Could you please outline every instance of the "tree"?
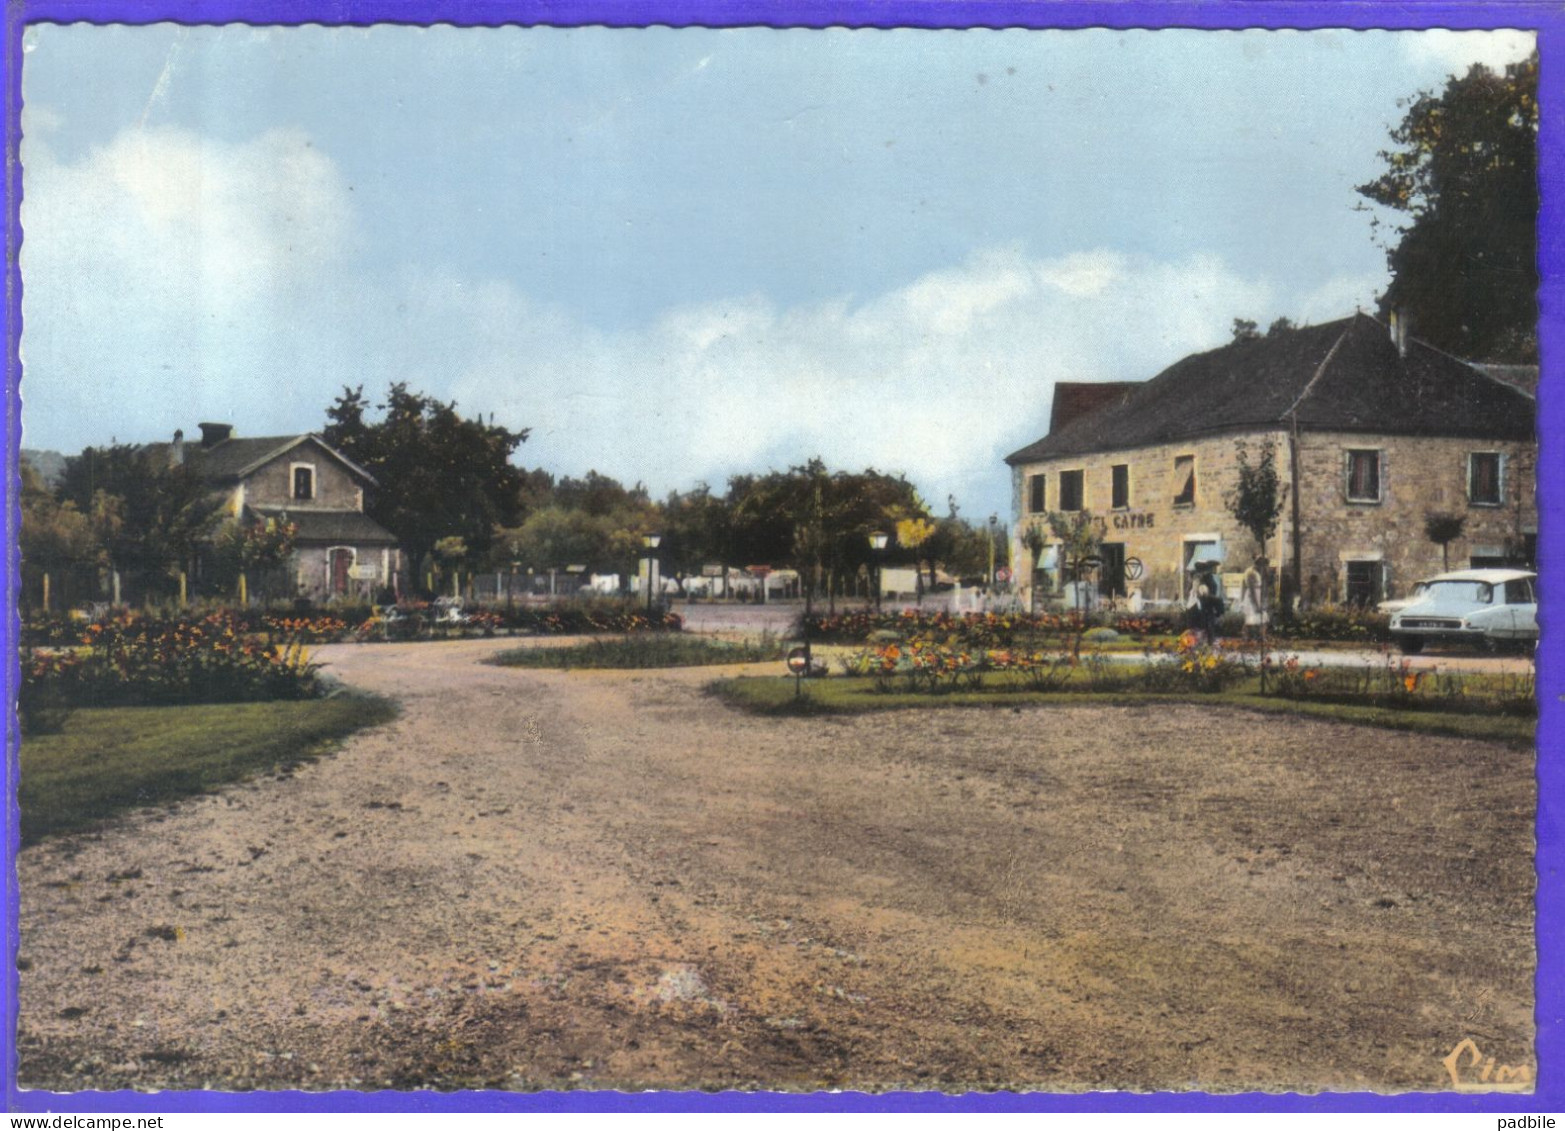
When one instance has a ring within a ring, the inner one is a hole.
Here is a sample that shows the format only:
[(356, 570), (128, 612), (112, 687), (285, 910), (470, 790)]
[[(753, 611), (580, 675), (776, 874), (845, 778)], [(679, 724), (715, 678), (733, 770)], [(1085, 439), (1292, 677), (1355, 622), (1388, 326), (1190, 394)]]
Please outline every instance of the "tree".
[(137, 574), (146, 583), (156, 583), (187, 567), (210, 534), (222, 507), (189, 464), (172, 465), (147, 450), (127, 445), (103, 448), (89, 448), (66, 461), (58, 496), (87, 516), (104, 568)]
[(1239, 440), (1235, 442), (1237, 473), (1236, 483), (1224, 496), (1225, 505), (1235, 520), (1251, 534), (1258, 554), (1265, 554), (1268, 542), (1276, 532), (1282, 505), (1282, 491), (1276, 466), (1276, 451), (1274, 442), (1268, 438), (1260, 444), (1255, 460), (1251, 461), (1247, 441)]
[(374, 406), (384, 414), (376, 423), (365, 418), (370, 407), (361, 387), (345, 389), (328, 410), (324, 439), (374, 475), (380, 486), (367, 502), (366, 511), (399, 539), (416, 573), (441, 539), (459, 536), (468, 550), (480, 554), (490, 547), (495, 527), (515, 524), (527, 477), (509, 462), (513, 451), (527, 438), (528, 429), (514, 431), (479, 418), (463, 419), (453, 403), (443, 403), (398, 383), (391, 385), (384, 403)]
[(1265, 336), (1271, 338), (1297, 329), (1296, 324), (1289, 318), (1285, 316), (1280, 316), (1269, 325)]
[(1254, 320), (1235, 318), (1232, 324), (1232, 341), (1241, 342), (1258, 340), (1261, 336), (1258, 325)]
[(1442, 571), (1449, 571), (1448, 547), (1450, 542), (1460, 539), (1464, 532), (1466, 516), (1458, 513), (1442, 512), (1427, 512), (1425, 516), (1425, 534), (1430, 541), (1440, 546), (1442, 551)]
[(1045, 518), (1053, 534), (1061, 543), (1061, 556), (1070, 581), (1080, 582), (1085, 562), (1098, 556), (1102, 541), (1102, 529), (1088, 510), (1081, 510), (1067, 515), (1050, 511)]
[(219, 583), (225, 588), (234, 584), (241, 572), (259, 583), (264, 596), (270, 597), (277, 581), (276, 572), (291, 557), (297, 532), (297, 524), (269, 517), (264, 522), (246, 523), (231, 519), (220, 528), (213, 540), (213, 563), (217, 571)]
[(96, 562), (99, 548), (89, 518), (71, 501), (61, 502), (47, 486), (38, 471), (24, 459), (20, 463), (21, 491), (21, 510), (20, 545), (25, 592), (31, 592), (31, 586), (37, 583), (41, 597), (47, 602), (51, 600), (51, 593), (44, 579), (53, 576), (57, 582), (60, 574)]
[(1362, 196), (1409, 218), (1386, 253), (1393, 280), (1379, 303), (1384, 314), (1399, 309), (1411, 316), (1417, 334), (1445, 351), (1474, 360), (1536, 362), (1537, 212), (1538, 57), (1537, 53), (1497, 74), (1480, 64), (1449, 81), (1439, 96), (1426, 91), (1410, 101), (1403, 121), (1390, 132), (1395, 147), (1380, 154), (1387, 171), (1357, 190)]
[(39, 473), (26, 461), (20, 463), (21, 485), (21, 518), (20, 545), (24, 563), (45, 571), (56, 570), (93, 562), (98, 549), (88, 517), (71, 501), (61, 501), (48, 489)]

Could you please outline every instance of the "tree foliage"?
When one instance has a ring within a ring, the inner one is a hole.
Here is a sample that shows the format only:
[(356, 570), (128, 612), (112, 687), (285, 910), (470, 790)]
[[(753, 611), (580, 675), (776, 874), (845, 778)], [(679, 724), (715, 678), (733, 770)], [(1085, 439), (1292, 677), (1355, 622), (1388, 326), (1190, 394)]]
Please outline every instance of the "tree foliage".
[(188, 564), (216, 521), (220, 506), (191, 467), (185, 464), (173, 465), (146, 450), (126, 444), (89, 449), (67, 460), (57, 497), (86, 517), (104, 567), (152, 575), (170, 573)]
[(1252, 463), (1248, 444), (1241, 439), (1235, 443), (1237, 472), (1235, 485), (1224, 495), (1225, 506), (1236, 521), (1252, 535), (1259, 553), (1265, 553), (1267, 544), (1276, 532), (1282, 505), (1282, 490), (1276, 465), (1276, 451), (1274, 442), (1268, 438), (1261, 443)]
[(1452, 354), (1478, 360), (1525, 362), (1536, 361), (1536, 259), (1538, 92), (1537, 53), (1497, 74), (1480, 64), (1450, 81), (1439, 95), (1427, 91), (1409, 102), (1403, 121), (1390, 132), (1394, 148), (1381, 152), (1386, 171), (1356, 190), (1365, 197), (1409, 218), (1386, 253), (1393, 279), (1381, 301), (1382, 312), (1400, 309), (1411, 315), (1417, 335)]
[(1429, 541), (1439, 545), (1442, 550), (1443, 569), (1449, 570), (1449, 543), (1461, 538), (1465, 529), (1466, 516), (1457, 512), (1432, 512), (1425, 513), (1424, 520), (1425, 534)]
[(514, 431), (479, 418), (463, 419), (454, 405), (411, 391), (404, 382), (391, 385), (384, 402), (373, 407), (382, 414), (378, 421), (367, 419), (371, 406), (361, 387), (345, 389), (327, 412), (329, 422), (323, 433), (325, 440), (373, 474), (380, 485), (367, 502), (366, 511), (398, 538), (416, 569), (442, 539), (459, 536), (470, 551), (481, 553), (490, 547), (494, 528), (515, 523), (525, 481), (523, 473), (509, 462), (513, 451), (527, 438), (528, 430)]
[(95, 562), (98, 550), (89, 518), (73, 501), (60, 501), (46, 485), (37, 471), (24, 460), (21, 464), (21, 515), (20, 546), (24, 563), (47, 571)]

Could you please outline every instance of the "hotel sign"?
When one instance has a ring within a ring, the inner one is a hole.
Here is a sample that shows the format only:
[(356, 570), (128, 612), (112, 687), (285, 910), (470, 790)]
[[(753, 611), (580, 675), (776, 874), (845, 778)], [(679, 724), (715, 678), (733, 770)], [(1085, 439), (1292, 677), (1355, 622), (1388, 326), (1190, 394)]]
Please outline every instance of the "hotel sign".
[(1140, 529), (1153, 529), (1155, 525), (1155, 512), (1137, 511), (1116, 512), (1108, 516), (1098, 515), (1093, 517), (1102, 532), (1106, 532), (1110, 529), (1121, 531)]

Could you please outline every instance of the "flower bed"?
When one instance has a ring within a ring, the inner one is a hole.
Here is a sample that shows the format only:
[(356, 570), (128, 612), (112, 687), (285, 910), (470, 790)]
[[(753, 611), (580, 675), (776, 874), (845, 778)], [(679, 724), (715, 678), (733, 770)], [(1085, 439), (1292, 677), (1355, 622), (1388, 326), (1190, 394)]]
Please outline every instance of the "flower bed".
[(1287, 699), (1359, 704), (1393, 709), (1532, 716), (1537, 712), (1535, 676), (1530, 672), (1482, 676), (1474, 674), (1415, 668), (1410, 661), (1385, 651), (1379, 663), (1329, 667), (1304, 664), (1296, 654), (1265, 662), (1267, 693)]
[(321, 693), (317, 665), (311, 662), (302, 644), (275, 645), (246, 630), (238, 618), (222, 612), (199, 618), (164, 618), (126, 614), (82, 626), (73, 646), (44, 652), (24, 648), (19, 697), (24, 730), (48, 730), (61, 713), (80, 706), (162, 705), (311, 698)]
[(797, 636), (824, 643), (864, 643), (881, 633), (907, 640), (938, 640), (961, 643), (972, 648), (1006, 648), (1041, 640), (1073, 637), (1094, 626), (1112, 628), (1117, 635), (1140, 639), (1170, 630), (1171, 624), (1162, 619), (1149, 616), (1118, 616), (1090, 619), (1077, 612), (1028, 614), (1018, 613), (978, 613), (954, 614), (943, 611), (922, 611), (876, 612), (872, 610), (853, 610), (835, 614), (816, 614), (800, 618), (795, 630)]
[[(200, 625), (218, 616), (237, 633), (262, 639), (270, 643), (315, 645), (340, 642), (515, 635), (563, 635), (683, 630), (683, 618), (675, 612), (649, 612), (629, 602), (608, 600), (565, 603), (543, 607), (527, 606), (468, 609), (453, 619), (445, 609), (423, 601), (410, 601), (387, 607), (345, 605), (324, 612), (280, 613), (257, 609), (225, 609), (212, 612), (187, 611), (169, 615), (121, 613), (111, 620), (124, 620), (128, 615), (164, 624)], [(23, 647), (70, 648), (81, 645), (92, 622), (79, 613), (31, 614), (21, 627)]]
[(1020, 648), (978, 649), (920, 640), (872, 647), (843, 658), (839, 663), (844, 676), (873, 679), (876, 691), (925, 693), (982, 688), (991, 672), (1002, 677), (995, 688), (1023, 691), (1056, 691), (1068, 688), (1097, 691), (1220, 692), (1252, 672), (1246, 653), (1201, 641), (1187, 632), (1174, 646), (1149, 649), (1143, 663), (1116, 663), (1099, 650), (1082, 651), (1079, 634), (1053, 650)]

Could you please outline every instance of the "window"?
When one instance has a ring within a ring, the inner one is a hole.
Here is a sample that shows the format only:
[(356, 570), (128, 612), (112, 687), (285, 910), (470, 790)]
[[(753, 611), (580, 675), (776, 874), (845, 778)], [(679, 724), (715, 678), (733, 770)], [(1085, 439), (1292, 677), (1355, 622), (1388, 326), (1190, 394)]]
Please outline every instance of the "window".
[(1067, 512), (1083, 510), (1083, 486), (1084, 472), (1079, 469), (1059, 472), (1059, 505), (1061, 510)]
[(1529, 580), (1524, 578), (1508, 580), (1504, 584), (1505, 604), (1510, 605), (1533, 603), (1534, 599), (1532, 588)]
[(1347, 455), (1347, 499), (1351, 502), (1381, 502), (1380, 452), (1376, 450), (1348, 450)]
[(1129, 465), (1120, 464), (1111, 466), (1111, 509), (1124, 509), (1129, 507)]
[(1383, 574), (1382, 561), (1346, 561), (1346, 585), (1345, 600), (1348, 605), (1363, 607), (1381, 600), (1381, 581)]
[(304, 466), (294, 465), (293, 470), (293, 488), (292, 497), (296, 500), (310, 500), (314, 498), (314, 468), (310, 466)]
[(1028, 477), (1028, 512), (1034, 514), (1044, 513), (1046, 509), (1046, 475), (1039, 474)]
[(1194, 506), (1196, 493), (1195, 460), (1193, 455), (1176, 456), (1174, 468), (1174, 480), (1176, 491), (1173, 501), (1174, 506)]
[(1498, 452), (1472, 452), (1469, 457), (1468, 492), (1469, 502), (1476, 505), (1499, 505), (1501, 501), (1501, 458)]

